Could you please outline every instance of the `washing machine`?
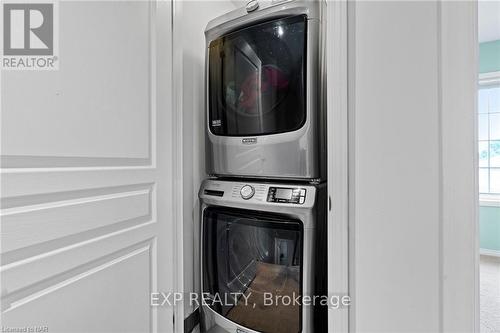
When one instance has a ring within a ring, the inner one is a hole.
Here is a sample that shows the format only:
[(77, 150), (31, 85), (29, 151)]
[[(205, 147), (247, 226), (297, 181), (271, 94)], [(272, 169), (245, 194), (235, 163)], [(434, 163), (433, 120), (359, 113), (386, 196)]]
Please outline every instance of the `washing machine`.
[(203, 182), (199, 194), (201, 201), (201, 286), (202, 290), (201, 323), (202, 331), (240, 333), (260, 332), (273, 333), (318, 332), (327, 331), (326, 307), (301, 301), (304, 296), (326, 295), (326, 267), (327, 263), (326, 238), (326, 191), (324, 185), (307, 185), (296, 183), (279, 183), (208, 179)]
[(210, 21), (206, 29), (206, 170), (208, 175), (273, 179), (312, 180), (318, 183), (325, 178), (326, 149), (325, 142), (326, 110), (324, 106), (324, 69), (322, 34), (325, 24), (322, 18), (324, 1), (289, 1), (253, 1), (248, 5)]

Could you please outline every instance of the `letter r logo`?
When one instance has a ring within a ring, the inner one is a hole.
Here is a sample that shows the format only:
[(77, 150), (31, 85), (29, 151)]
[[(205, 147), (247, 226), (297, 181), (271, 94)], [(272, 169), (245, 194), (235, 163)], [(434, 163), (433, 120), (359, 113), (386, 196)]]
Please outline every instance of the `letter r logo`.
[(53, 4), (47, 3), (33, 3), (31, 4), (12, 3), (8, 4), (3, 4), (3, 25), (4, 55), (53, 55), (54, 41), (54, 26), (53, 21), (54, 15), (53, 8)]

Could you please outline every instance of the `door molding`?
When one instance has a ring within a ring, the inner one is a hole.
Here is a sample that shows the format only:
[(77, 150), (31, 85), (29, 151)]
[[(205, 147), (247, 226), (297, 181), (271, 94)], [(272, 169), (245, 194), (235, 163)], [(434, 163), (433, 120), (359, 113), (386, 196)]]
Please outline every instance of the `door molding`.
[(477, 25), (477, 2), (451, 2), (442, 0), (437, 3), (438, 9), (438, 66), (440, 137), (440, 223), (440, 314), (441, 332), (460, 331), (479, 332), (479, 248), (478, 215), (479, 196), (478, 188), (477, 127), (478, 47)]
[[(173, 131), (173, 182), (172, 193), (173, 197), (174, 233), (173, 241), (174, 253), (174, 259), (173, 266), (174, 272), (173, 282), (175, 292), (184, 292), (184, 240), (183, 223), (184, 219), (183, 204), (184, 191), (183, 190), (183, 119), (182, 115), (183, 105), (183, 49), (182, 44), (183, 32), (178, 30), (182, 29), (182, 1), (172, 1), (172, 45), (176, 45), (172, 48), (172, 107), (173, 113), (172, 117)], [(174, 323), (174, 333), (183, 333), (184, 327), (184, 304), (183, 301), (173, 309)]]
[[(328, 191), (329, 201), (327, 242), (328, 246), (328, 295), (345, 295), (352, 291), (349, 286), (349, 236), (348, 232), (349, 216), (349, 185), (348, 140), (349, 136), (348, 125), (348, 66), (347, 62), (348, 44), (347, 26), (348, 14), (346, 1), (326, 1), (326, 58), (327, 88), (325, 92), (327, 97), (327, 121)], [(336, 309), (330, 308), (328, 314), (328, 328), (329, 332), (337, 333), (349, 331), (349, 315), (350, 309)]]

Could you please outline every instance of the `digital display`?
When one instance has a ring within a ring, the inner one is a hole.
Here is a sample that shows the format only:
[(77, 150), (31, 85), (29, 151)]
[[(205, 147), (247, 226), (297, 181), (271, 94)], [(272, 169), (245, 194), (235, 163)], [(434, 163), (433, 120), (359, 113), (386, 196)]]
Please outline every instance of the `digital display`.
[(277, 188), (276, 190), (275, 197), (277, 199), (283, 199), (290, 200), (292, 197), (292, 189), (281, 188)]

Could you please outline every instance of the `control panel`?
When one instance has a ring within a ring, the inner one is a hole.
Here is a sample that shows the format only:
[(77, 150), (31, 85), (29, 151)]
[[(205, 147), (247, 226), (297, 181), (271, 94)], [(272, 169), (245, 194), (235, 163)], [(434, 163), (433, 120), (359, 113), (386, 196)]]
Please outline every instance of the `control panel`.
[(306, 189), (297, 187), (269, 187), (267, 198), (267, 202), (291, 203), (298, 204), (303, 204), (305, 201)]
[(200, 189), (199, 195), (201, 199), (210, 204), (228, 206), (234, 205), (243, 207), (248, 204), (250, 208), (258, 205), (279, 211), (286, 208), (308, 209), (314, 206), (316, 198), (317, 188), (311, 185), (294, 183), (290, 184), (282, 183), (272, 183), (242, 182), (209, 179), (204, 181)]

